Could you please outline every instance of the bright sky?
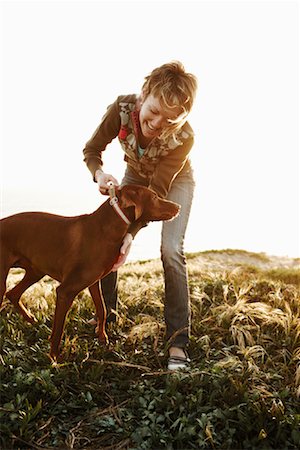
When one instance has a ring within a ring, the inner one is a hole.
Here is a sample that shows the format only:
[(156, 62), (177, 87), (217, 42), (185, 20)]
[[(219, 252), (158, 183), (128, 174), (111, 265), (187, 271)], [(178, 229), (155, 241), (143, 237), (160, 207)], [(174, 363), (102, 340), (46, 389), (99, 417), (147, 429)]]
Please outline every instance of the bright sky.
[[(145, 76), (154, 68), (173, 59), (181, 59), (187, 70), (196, 74), (199, 80), (199, 93), (190, 121), (196, 133), (196, 141), (192, 154), (197, 183), (193, 208), (186, 238), (186, 250), (192, 252), (213, 249), (236, 248), (276, 255), (299, 256), (300, 205), (299, 178), (299, 9), (298, 1), (140, 1), (52, 1), (11, 1), (1, 2), (3, 38), (2, 67), (3, 75), (1, 169), (2, 191), (1, 216), (27, 210), (40, 210), (67, 215), (81, 214), (94, 211), (104, 199), (98, 192), (82, 159), (82, 149), (98, 125), (107, 107), (118, 95), (139, 92)], [(137, 236), (131, 257), (144, 259), (159, 256), (160, 224), (152, 224)], [(107, 150), (104, 169), (121, 180), (124, 169), (123, 156), (120, 146), (116, 141)]]

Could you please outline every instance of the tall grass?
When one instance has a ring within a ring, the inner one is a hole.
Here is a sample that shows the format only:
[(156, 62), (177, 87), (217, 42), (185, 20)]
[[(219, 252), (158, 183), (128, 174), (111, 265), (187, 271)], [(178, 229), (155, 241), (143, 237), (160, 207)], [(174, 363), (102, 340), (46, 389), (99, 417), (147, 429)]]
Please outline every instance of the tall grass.
[[(231, 449), (295, 449), (300, 447), (300, 325), (299, 274), (296, 262), (290, 268), (270, 267), (269, 258), (259, 255), (230, 251), (188, 255), (189, 280), (192, 315), (192, 335), (189, 350), (192, 361), (191, 371), (187, 373), (169, 373), (166, 369), (163, 310), (163, 275), (159, 261), (128, 264), (120, 270), (118, 321), (108, 326), (109, 347), (100, 346), (88, 321), (93, 313), (93, 306), (87, 291), (82, 292), (75, 301), (68, 316), (62, 350), (63, 362), (53, 365), (47, 355), (55, 301), (55, 283), (47, 277), (24, 293), (24, 303), (38, 318), (38, 325), (33, 327), (22, 320), (6, 300), (2, 307), (0, 321), (1, 337), (0, 374), (1, 378), (0, 441), (2, 449), (32, 448), (141, 449), (193, 449), (208, 448)], [(22, 271), (11, 271), (9, 285), (14, 285), (22, 276)]]

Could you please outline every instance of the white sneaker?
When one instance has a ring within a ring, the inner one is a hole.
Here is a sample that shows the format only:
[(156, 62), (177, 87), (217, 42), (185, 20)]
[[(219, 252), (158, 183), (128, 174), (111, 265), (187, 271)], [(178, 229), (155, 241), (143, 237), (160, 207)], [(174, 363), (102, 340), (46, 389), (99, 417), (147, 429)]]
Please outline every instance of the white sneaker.
[(168, 358), (168, 370), (172, 371), (181, 370), (185, 370), (189, 369), (190, 361), (190, 360), (187, 356), (183, 357), (177, 356), (173, 356)]
[(94, 316), (94, 317), (89, 320), (88, 319), (88, 324), (92, 326), (96, 326), (97, 324), (97, 316)]

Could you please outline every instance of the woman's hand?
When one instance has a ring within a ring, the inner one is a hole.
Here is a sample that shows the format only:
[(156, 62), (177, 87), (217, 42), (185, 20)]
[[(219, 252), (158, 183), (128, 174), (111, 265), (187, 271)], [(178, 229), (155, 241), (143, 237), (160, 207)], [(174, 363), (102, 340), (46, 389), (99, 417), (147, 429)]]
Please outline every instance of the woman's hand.
[(114, 265), (112, 269), (112, 272), (114, 272), (118, 270), (118, 268), (124, 264), (126, 260), (130, 250), (132, 244), (133, 238), (133, 236), (129, 233), (127, 233), (124, 238), (123, 243), (121, 247), (120, 252), (118, 259)]
[(115, 186), (119, 186), (119, 184), (117, 180), (110, 174), (105, 174), (107, 173), (102, 172), (102, 170), (97, 170), (95, 174), (95, 178), (97, 182), (100, 193), (104, 195), (108, 195), (108, 182), (112, 182)]

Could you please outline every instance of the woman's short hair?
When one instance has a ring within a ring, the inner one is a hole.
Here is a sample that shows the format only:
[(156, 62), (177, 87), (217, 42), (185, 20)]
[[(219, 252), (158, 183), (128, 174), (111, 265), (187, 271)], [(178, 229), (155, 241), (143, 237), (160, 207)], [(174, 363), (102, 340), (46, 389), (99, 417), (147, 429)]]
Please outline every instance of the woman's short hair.
[(182, 113), (174, 120), (170, 120), (170, 126), (165, 128), (161, 136), (162, 138), (166, 138), (181, 128), (192, 108), (196, 94), (197, 88), (197, 80), (196, 76), (185, 71), (184, 65), (179, 61), (173, 61), (154, 69), (149, 75), (145, 77), (145, 81), (142, 87), (142, 90), (144, 98), (151, 94), (159, 98), (162, 105), (169, 109), (181, 107)]

